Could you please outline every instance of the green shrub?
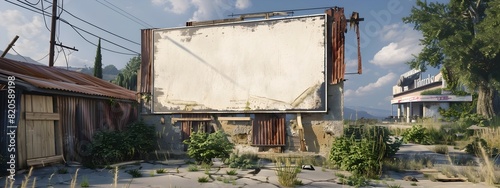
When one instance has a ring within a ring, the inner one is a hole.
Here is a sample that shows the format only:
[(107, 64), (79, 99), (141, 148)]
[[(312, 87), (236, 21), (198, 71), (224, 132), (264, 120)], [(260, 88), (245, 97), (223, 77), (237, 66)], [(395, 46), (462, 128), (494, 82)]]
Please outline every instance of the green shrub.
[(209, 134), (202, 132), (195, 132), (191, 134), (190, 139), (184, 141), (184, 144), (188, 144), (187, 155), (200, 163), (211, 163), (213, 158), (221, 158), (224, 160), (229, 157), (232, 151), (234, 144), (229, 141), (226, 134), (221, 131), (217, 131), (217, 132)]
[[(401, 142), (397, 139), (391, 140), (389, 136), (389, 130), (384, 127), (375, 126), (357, 130), (351, 130), (351, 137), (346, 136), (337, 138), (333, 141), (332, 147), (330, 153), (329, 160), (336, 166), (343, 170), (346, 170), (357, 176), (364, 176), (374, 178), (380, 176), (382, 168), (382, 161), (384, 157), (394, 155), (399, 149)], [(356, 135), (361, 138), (356, 139)]]
[(134, 123), (127, 126), (125, 131), (100, 131), (95, 133), (89, 148), (90, 150), (90, 160), (84, 161), (87, 166), (106, 165), (127, 160), (139, 158), (148, 153), (154, 151), (156, 141), (155, 130), (154, 126), (148, 126), (141, 122)]
[(339, 179), (340, 183), (346, 185), (353, 186), (357, 188), (360, 187), (364, 187), (369, 185), (369, 179), (368, 179), (363, 176), (355, 175), (345, 178), (341, 178)]
[(129, 144), (133, 157), (137, 159), (137, 158), (142, 157), (146, 154), (155, 150), (156, 136), (155, 126), (149, 126), (142, 122), (137, 122), (133, 123), (126, 127), (125, 135), (130, 143)]
[(491, 156), (495, 156), (499, 154), (499, 150), (496, 148), (491, 148), (485, 140), (481, 138), (475, 138), (472, 142), (465, 147), (465, 149), (468, 154), (471, 154), (480, 157), (481, 155), (479, 144), (483, 147), (486, 152), (487, 155)]
[(224, 162), (224, 164), (228, 165), (230, 168), (247, 169), (251, 169), (257, 167), (257, 163), (258, 159), (257, 155), (253, 154), (243, 154), (240, 156), (238, 156), (238, 153), (231, 153), (229, 158), (227, 158)]
[(440, 88), (435, 88), (437, 89), (426, 90), (421, 92), (421, 95), (441, 95), (442, 93), (442, 89)]
[(432, 144), (434, 143), (430, 136), (430, 135), (426, 128), (425, 128), (421, 125), (413, 125), (412, 128), (409, 129), (404, 132), (402, 136), (403, 136), (404, 141), (407, 142), (419, 144)]

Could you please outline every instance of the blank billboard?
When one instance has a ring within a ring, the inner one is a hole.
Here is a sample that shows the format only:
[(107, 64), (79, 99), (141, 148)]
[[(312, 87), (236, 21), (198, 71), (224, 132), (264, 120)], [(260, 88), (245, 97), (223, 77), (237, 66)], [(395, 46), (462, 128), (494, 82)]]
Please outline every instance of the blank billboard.
[(214, 113), (319, 112), (326, 112), (326, 82), (325, 78), (326, 64), (326, 15), (310, 15), (306, 16), (238, 22), (214, 25), (153, 30), (153, 78), (152, 111), (156, 113)]

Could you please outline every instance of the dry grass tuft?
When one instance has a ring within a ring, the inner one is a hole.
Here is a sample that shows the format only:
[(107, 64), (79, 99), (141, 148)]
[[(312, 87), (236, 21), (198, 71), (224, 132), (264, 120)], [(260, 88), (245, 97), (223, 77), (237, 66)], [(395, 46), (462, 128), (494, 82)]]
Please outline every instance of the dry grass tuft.
[(426, 168), (430, 168), (434, 166), (434, 162), (435, 160), (433, 156), (414, 154), (416, 155), (412, 155), (403, 157), (388, 159), (384, 160), (383, 164), (386, 169), (392, 170), (400, 172), (400, 171), (409, 170), (418, 170)]
[(436, 153), (441, 154), (448, 154), (449, 150), (448, 152), (448, 146), (446, 145), (437, 145), (433, 147), (432, 150), (433, 151)]
[(498, 127), (493, 127), (495, 128), (491, 128), (480, 130), (478, 133), (478, 137), (484, 139), (487, 143), (490, 148), (500, 148), (500, 128)]

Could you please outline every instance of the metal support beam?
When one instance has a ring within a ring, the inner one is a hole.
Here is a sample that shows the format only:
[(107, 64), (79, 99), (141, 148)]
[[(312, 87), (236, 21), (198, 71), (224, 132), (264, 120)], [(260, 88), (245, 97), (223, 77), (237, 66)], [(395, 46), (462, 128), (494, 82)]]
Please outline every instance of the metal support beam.
[(19, 37), (19, 36), (16, 35), (15, 37), (7, 47), (4, 52), (3, 52), (1, 56), (2, 58), (5, 57), (5, 56), (15, 43)]

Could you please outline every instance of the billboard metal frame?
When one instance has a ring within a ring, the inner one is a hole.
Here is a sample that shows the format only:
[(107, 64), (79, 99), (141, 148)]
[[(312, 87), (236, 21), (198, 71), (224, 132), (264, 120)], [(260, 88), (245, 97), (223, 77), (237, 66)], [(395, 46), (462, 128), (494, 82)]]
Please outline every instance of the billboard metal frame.
[(328, 29), (330, 24), (329, 21), (328, 16), (325, 12), (324, 14), (315, 14), (300, 16), (295, 16), (279, 18), (265, 19), (243, 21), (206, 25), (183, 27), (164, 28), (158, 29), (152, 29), (151, 41), (154, 41), (155, 33), (159, 31), (174, 30), (190, 28), (201, 28), (219, 26), (223, 26), (248, 23), (263, 22), (305, 18), (312, 17), (318, 17), (322, 16), (324, 20), (323, 40), (324, 44), (323, 51), (324, 49), (323, 76), (323, 82), (320, 87), (323, 91), (319, 94), (324, 94), (321, 97), (321, 108), (309, 110), (308, 109), (272, 110), (233, 110), (235, 111), (227, 110), (194, 110), (190, 111), (186, 110), (156, 111), (154, 107), (155, 102), (155, 62), (155, 43), (151, 42), (151, 51), (150, 57), (152, 57), (152, 63), (151, 68), (152, 72), (151, 79), (152, 88), (151, 95), (151, 113), (156, 114), (246, 114), (269, 113), (326, 113), (328, 110), (328, 74), (329, 46), (330, 48), (329, 38), (331, 33)]

